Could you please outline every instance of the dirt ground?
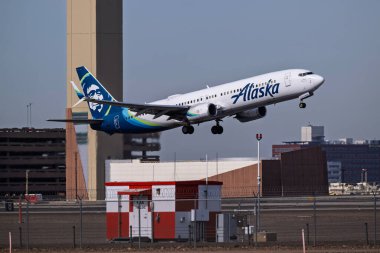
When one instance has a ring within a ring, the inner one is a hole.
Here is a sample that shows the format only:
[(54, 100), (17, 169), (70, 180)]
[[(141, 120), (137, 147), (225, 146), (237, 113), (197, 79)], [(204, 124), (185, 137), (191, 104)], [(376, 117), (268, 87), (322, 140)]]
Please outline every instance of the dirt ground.
[[(32, 248), (28, 251), (25, 249), (13, 249), (12, 252), (26, 253), (29, 252), (45, 252), (54, 253), (73, 252), (77, 253), (88, 252), (94, 253), (113, 252), (139, 252), (143, 253), (160, 252), (179, 252), (194, 253), (198, 252), (207, 253), (211, 252), (224, 253), (234, 253), (255, 252), (259, 253), (276, 252), (283, 252), (287, 253), (294, 252), (303, 252), (302, 247), (276, 246), (268, 247), (260, 246), (256, 248), (251, 246), (237, 247), (232, 247), (228, 248), (224, 247), (202, 247), (195, 249), (191, 247), (161, 247), (145, 248), (139, 249), (135, 247), (131, 247), (124, 245), (114, 245), (116, 246), (100, 247), (90, 247), (81, 249), (77, 248), (76, 249), (63, 247), (64, 248)], [(311, 247), (307, 248), (305, 252), (324, 253), (351, 253), (380, 252), (380, 247), (366, 247), (350, 245), (333, 245), (335, 246)], [(9, 252), (9, 249), (1, 248), (0, 252)]]

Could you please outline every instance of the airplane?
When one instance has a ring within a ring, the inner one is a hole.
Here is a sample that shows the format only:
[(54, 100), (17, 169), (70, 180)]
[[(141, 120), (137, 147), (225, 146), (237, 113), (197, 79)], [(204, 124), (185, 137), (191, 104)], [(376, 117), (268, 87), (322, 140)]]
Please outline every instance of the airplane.
[(76, 69), (83, 90), (83, 94), (72, 80), (71, 83), (79, 99), (73, 107), (86, 100), (88, 104), (92, 119), (51, 119), (47, 121), (68, 122), (80, 124), (89, 124), (92, 129), (110, 134), (119, 133), (148, 133), (164, 131), (170, 129), (181, 127), (183, 134), (194, 134), (194, 125), (209, 121), (215, 121), (215, 125), (211, 129), (212, 134), (223, 134), (223, 128), (219, 123), (226, 117), (233, 117), (242, 122), (248, 122), (265, 117), (267, 113), (266, 106), (289, 100), (300, 99), (299, 108), (306, 108), (304, 100), (314, 95), (315, 91), (325, 82), (323, 77), (305, 69), (291, 69), (273, 72), (252, 77), (204, 89), (184, 94), (178, 94), (150, 103), (141, 104), (122, 102), (117, 101), (106, 89), (85, 67), (81, 66)]

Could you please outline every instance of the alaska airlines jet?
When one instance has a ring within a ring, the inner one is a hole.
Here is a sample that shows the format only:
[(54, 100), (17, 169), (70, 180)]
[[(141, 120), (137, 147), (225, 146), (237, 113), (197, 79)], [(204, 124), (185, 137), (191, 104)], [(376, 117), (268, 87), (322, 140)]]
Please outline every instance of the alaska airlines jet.
[(212, 134), (223, 134), (223, 128), (220, 124), (223, 118), (232, 116), (241, 122), (248, 122), (262, 118), (267, 114), (266, 106), (289, 100), (300, 99), (299, 108), (306, 108), (304, 100), (312, 95), (324, 83), (324, 78), (310, 71), (302, 69), (291, 69), (269, 73), (196, 91), (189, 93), (172, 95), (165, 99), (145, 104), (139, 104), (118, 102), (84, 66), (76, 68), (83, 91), (82, 94), (73, 81), (71, 83), (80, 100), (74, 106), (83, 101), (87, 102), (93, 119), (74, 119), (50, 120), (48, 121), (69, 122), (81, 124), (90, 124), (91, 128), (95, 130), (103, 131), (109, 134), (118, 133), (147, 133), (167, 130), (181, 126), (183, 134), (193, 134), (194, 130), (193, 125), (208, 121), (215, 121), (216, 123), (211, 129)]

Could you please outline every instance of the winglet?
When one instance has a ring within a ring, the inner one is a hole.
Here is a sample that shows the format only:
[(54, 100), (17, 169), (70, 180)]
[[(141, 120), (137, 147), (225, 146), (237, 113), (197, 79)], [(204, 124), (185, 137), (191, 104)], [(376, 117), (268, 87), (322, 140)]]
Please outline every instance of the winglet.
[(69, 82), (73, 85), (72, 86), (76, 93), (79, 99), (81, 99), (83, 101), (82, 99), (84, 98), (83, 92), (82, 94), (76, 85), (73, 81)]
[(79, 99), (79, 101), (75, 103), (72, 107), (74, 108), (75, 107), (79, 104), (85, 100), (85, 96), (80, 91), (76, 85), (73, 81), (70, 81), (71, 84)]

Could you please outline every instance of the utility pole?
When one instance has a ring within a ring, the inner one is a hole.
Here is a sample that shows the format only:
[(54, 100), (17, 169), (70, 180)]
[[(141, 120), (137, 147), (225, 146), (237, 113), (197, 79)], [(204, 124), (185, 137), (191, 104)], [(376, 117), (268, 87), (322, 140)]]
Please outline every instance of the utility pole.
[(257, 203), (258, 201), (257, 210), (257, 228), (260, 233), (260, 197), (261, 191), (260, 186), (261, 182), (260, 173), (260, 142), (262, 138), (262, 134), (257, 132), (256, 137), (258, 145), (257, 158), (257, 184), (258, 188), (257, 193)]
[(29, 127), (29, 104), (27, 104), (26, 107), (27, 111), (26, 109), (27, 113), (27, 119), (26, 124), (27, 122), (26, 127)]
[(32, 103), (29, 103), (30, 115), (30, 128), (32, 128)]

